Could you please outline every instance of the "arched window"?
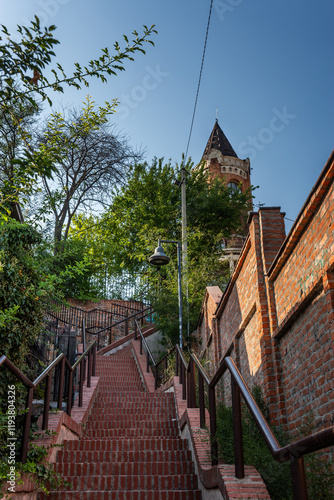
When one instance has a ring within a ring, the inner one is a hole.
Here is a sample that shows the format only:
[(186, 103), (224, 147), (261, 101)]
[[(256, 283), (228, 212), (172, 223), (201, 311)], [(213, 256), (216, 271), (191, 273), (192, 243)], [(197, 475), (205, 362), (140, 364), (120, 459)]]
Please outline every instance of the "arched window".
[(241, 192), (240, 187), (236, 182), (229, 182), (227, 185), (227, 187), (230, 191), (231, 194), (235, 193), (239, 193)]

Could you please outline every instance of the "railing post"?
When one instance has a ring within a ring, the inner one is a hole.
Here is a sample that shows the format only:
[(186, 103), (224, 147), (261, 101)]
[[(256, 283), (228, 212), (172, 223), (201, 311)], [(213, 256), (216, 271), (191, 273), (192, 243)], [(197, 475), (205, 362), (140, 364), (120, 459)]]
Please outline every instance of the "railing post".
[(239, 479), (244, 479), (244, 472), (243, 441), (242, 434), (241, 405), (240, 390), (232, 376), (231, 377), (232, 403), (233, 419), (234, 448), (235, 464), (235, 476)]
[(52, 373), (50, 373), (46, 378), (46, 383), (44, 401), (44, 408), (43, 417), (42, 430), (46, 430), (48, 427), (49, 412), (50, 400), (51, 391)]
[(27, 458), (29, 436), (31, 423), (32, 407), (34, 388), (30, 387), (28, 390), (28, 392), (26, 400), (26, 407), (27, 413), (25, 414), (24, 421), (23, 434), (21, 452), (21, 459), (22, 463), (25, 463)]
[(300, 458), (295, 458), (291, 456), (290, 459), (290, 467), (292, 483), (293, 496), (294, 500), (308, 500), (307, 488), (306, 481), (305, 473), (304, 462), (303, 456), (299, 457)]
[(71, 370), (69, 370), (69, 374), (68, 387), (69, 387), (68, 392), (67, 412), (68, 415), (71, 416), (72, 401), (73, 391), (73, 371)]
[(175, 376), (179, 376), (179, 360), (178, 351), (179, 350), (175, 349)]
[(181, 365), (182, 373), (183, 371), (182, 380), (183, 387), (182, 396), (183, 400), (186, 400), (187, 396), (187, 380), (186, 369), (182, 361)]
[(64, 389), (64, 385), (65, 365), (65, 357), (64, 357), (61, 362), (60, 372), (59, 381), (59, 389), (58, 400), (58, 404), (57, 406), (59, 410), (62, 410), (63, 393)]
[(216, 436), (217, 423), (216, 418), (216, 407), (215, 388), (209, 386), (209, 400), (210, 422), (211, 444), (211, 458), (212, 466), (218, 465), (218, 448)]
[(80, 371), (79, 390), (79, 407), (82, 407), (83, 401), (83, 389), (85, 374), (85, 365), (84, 358), (83, 358), (80, 363)]
[(197, 408), (196, 399), (196, 387), (195, 374), (196, 376), (195, 368), (195, 364), (192, 358), (190, 358), (189, 365), (188, 380), (189, 378), (188, 389), (188, 407), (191, 408)]
[(111, 327), (113, 323), (113, 313), (111, 313), (110, 316), (110, 335), (112, 335), (112, 329)]
[(140, 336), (140, 355), (144, 354), (143, 353), (143, 351), (142, 344), (143, 344), (142, 340), (142, 336)]
[(125, 329), (125, 336), (129, 335), (128, 334), (128, 326), (129, 328), (128, 321), (128, 312), (126, 309), (125, 313), (126, 312)]
[(137, 322), (135, 318), (135, 328), (134, 335), (134, 339), (137, 340)]
[(96, 375), (96, 342), (93, 347), (93, 353), (92, 370), (92, 376), (95, 377)]
[(202, 376), (199, 370), (198, 369), (198, 374), (199, 394), (199, 400), (200, 420), (200, 427), (203, 428), (205, 427), (205, 407), (204, 388), (204, 381)]
[(88, 359), (87, 376), (87, 387), (90, 388), (91, 386), (91, 373), (92, 353), (92, 349), (90, 349), (88, 353)]

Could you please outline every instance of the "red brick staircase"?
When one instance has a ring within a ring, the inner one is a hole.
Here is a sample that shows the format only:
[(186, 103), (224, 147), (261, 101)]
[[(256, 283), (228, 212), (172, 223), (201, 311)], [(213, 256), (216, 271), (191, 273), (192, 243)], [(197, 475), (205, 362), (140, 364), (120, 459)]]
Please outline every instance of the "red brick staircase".
[(52, 492), (47, 498), (41, 493), (39, 498), (63, 499), (78, 499), (151, 500), (200, 500), (201, 496), (190, 453), (187, 447), (187, 441), (180, 439), (173, 394), (145, 393), (132, 353), (132, 347), (128, 346), (113, 355), (97, 357), (97, 374), (100, 378), (99, 392), (92, 409), (83, 437), (78, 441), (65, 441), (64, 446), (58, 453), (56, 469), (72, 486), (72, 490)]

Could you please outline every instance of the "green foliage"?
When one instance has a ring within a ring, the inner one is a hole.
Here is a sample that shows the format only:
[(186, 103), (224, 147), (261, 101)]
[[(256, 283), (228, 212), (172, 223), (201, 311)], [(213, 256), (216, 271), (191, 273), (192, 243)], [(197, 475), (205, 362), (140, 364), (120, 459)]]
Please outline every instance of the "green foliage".
[[(27, 475), (40, 490), (47, 494), (52, 490), (62, 487), (70, 488), (71, 485), (61, 477), (59, 473), (55, 472), (53, 465), (49, 463), (45, 460), (51, 446), (45, 447), (43, 446), (31, 445), (27, 455), (27, 460), (25, 463), (15, 462), (15, 470), (16, 480), (19, 485), (23, 475)], [(10, 467), (7, 460), (0, 460), (0, 485), (5, 486), (10, 472)]]
[[(244, 452), (245, 464), (255, 466), (266, 484), (270, 497), (274, 500), (285, 500), (292, 499), (292, 488), (289, 462), (279, 463), (274, 460), (253, 418), (244, 404), (242, 420)], [(333, 461), (320, 452), (317, 452), (304, 456), (308, 493), (310, 499), (331, 500), (334, 495), (334, 474)], [(220, 458), (226, 463), (234, 463), (233, 432), (233, 421), (232, 408), (220, 404), (217, 414), (217, 436)], [(269, 421), (269, 410), (263, 398), (261, 390), (257, 385), (252, 390), (253, 396), (265, 418)], [(312, 411), (305, 419), (301, 431), (301, 437), (310, 435), (315, 432), (313, 415)], [(279, 427), (270, 426), (281, 446), (289, 444), (289, 438)]]
[(0, 353), (5, 355), (19, 367), (23, 365), (30, 346), (41, 330), (43, 322), (43, 313), (49, 294), (55, 292), (55, 286), (58, 279), (54, 276), (48, 276), (41, 271), (40, 264), (34, 256), (34, 247), (41, 243), (42, 239), (40, 234), (27, 224), (21, 224), (13, 220), (0, 224), (0, 309), (1, 313), (0, 320)]
[[(52, 157), (42, 149), (34, 151), (30, 143), (31, 138), (21, 117), (38, 110), (39, 106), (38, 100), (46, 101), (51, 105), (52, 103), (48, 92), (64, 92), (64, 86), (74, 86), (77, 90), (84, 86), (88, 87), (91, 78), (98, 78), (103, 82), (107, 82), (107, 78), (125, 69), (124, 65), (126, 61), (132, 60), (135, 53), (145, 53), (144, 47), (145, 43), (154, 45), (151, 36), (157, 33), (153, 25), (149, 28), (144, 26), (142, 36), (134, 30), (132, 41), (124, 36), (125, 44), (123, 48), (116, 42), (114, 46), (114, 56), (110, 53), (108, 48), (102, 49), (99, 57), (90, 61), (82, 67), (79, 63), (74, 63), (74, 71), (70, 76), (66, 75), (62, 67), (58, 62), (51, 70), (52, 78), (47, 78), (46, 72), (55, 56), (54, 48), (59, 42), (54, 36), (55, 26), (41, 28), (39, 19), (35, 15), (35, 20), (31, 22), (30, 26), (17, 26), (18, 40), (10, 34), (5, 26), (1, 24), (0, 37), (0, 120), (15, 128), (17, 136), (23, 144), (22, 151), (13, 153), (13, 149), (5, 160), (9, 160), (9, 172), (1, 176), (0, 219), (7, 220), (10, 214), (11, 204), (19, 201), (23, 202), (25, 198), (38, 191), (37, 182), (41, 175), (50, 179), (56, 170)], [(116, 104), (115, 100), (112, 105), (107, 104), (109, 108)]]
[(45, 265), (51, 274), (57, 274), (59, 281), (58, 290), (60, 290), (64, 297), (74, 297), (82, 300), (99, 298), (100, 288), (96, 286), (94, 277), (98, 269), (95, 262), (86, 253), (86, 249), (84, 241), (68, 240), (63, 245), (62, 252), (56, 252), (55, 256), (50, 256), (46, 261)]
[[(115, 190), (110, 208), (97, 218), (82, 215), (75, 217), (69, 236), (77, 241), (84, 240), (91, 259), (101, 271), (110, 276), (124, 272), (138, 277), (136, 285), (138, 296), (147, 296), (156, 309), (155, 321), (165, 334), (166, 342), (175, 342), (179, 339), (178, 314), (178, 291), (176, 245), (165, 245), (166, 251), (172, 260), (168, 266), (159, 270), (148, 265), (148, 258), (153, 252), (159, 238), (173, 240), (181, 240), (181, 201), (180, 190), (174, 181), (180, 179), (180, 167), (162, 159), (154, 159), (151, 164), (143, 163), (134, 165), (129, 171), (126, 184)], [(228, 281), (228, 271), (219, 261), (220, 244), (223, 238), (237, 232), (244, 227), (244, 218), (249, 206), (252, 191), (231, 193), (224, 181), (218, 179), (210, 183), (202, 165), (194, 168), (190, 160), (186, 165), (188, 253), (187, 271), (188, 297), (183, 297), (184, 324), (183, 328), (186, 333), (189, 320), (190, 332), (195, 328), (205, 287), (212, 285), (222, 285)], [(182, 292), (186, 295), (185, 285)]]
[[(330, 500), (334, 498), (334, 460), (321, 451), (306, 455), (304, 458), (309, 498), (316, 498), (322, 500)], [(312, 411), (305, 416), (300, 432), (303, 438), (316, 432), (317, 430), (314, 424), (314, 415)]]
[[(61, 65), (57, 62), (56, 69), (51, 68), (52, 80), (48, 79), (44, 73), (46, 68), (50, 65), (53, 57), (55, 57), (54, 48), (60, 42), (54, 38), (55, 25), (41, 28), (39, 20), (36, 16), (29, 27), (19, 26), (17, 28), (20, 39), (17, 43), (6, 27), (1, 24), (1, 33), (6, 37), (0, 36), (0, 71), (1, 77), (0, 102), (1, 108), (14, 100), (24, 103), (28, 100), (32, 105), (36, 105), (34, 94), (52, 104), (51, 100), (47, 93), (48, 89), (59, 92), (64, 92), (64, 85), (73, 86), (78, 90), (83, 86), (89, 87), (89, 78), (95, 77), (106, 83), (108, 77), (124, 70), (124, 63), (129, 60), (133, 60), (133, 55), (138, 52), (145, 53), (143, 46), (146, 42), (154, 45), (150, 37), (157, 32), (152, 25), (149, 29), (145, 25), (141, 37), (136, 31), (132, 32), (134, 37), (131, 41), (124, 35), (125, 45), (122, 49), (117, 41), (114, 45), (115, 55), (111, 55), (108, 48), (102, 49), (99, 58), (89, 61), (87, 65), (82, 66), (78, 63), (74, 63), (74, 70), (70, 77), (66, 75)], [(19, 82), (21, 88), (17, 87)]]

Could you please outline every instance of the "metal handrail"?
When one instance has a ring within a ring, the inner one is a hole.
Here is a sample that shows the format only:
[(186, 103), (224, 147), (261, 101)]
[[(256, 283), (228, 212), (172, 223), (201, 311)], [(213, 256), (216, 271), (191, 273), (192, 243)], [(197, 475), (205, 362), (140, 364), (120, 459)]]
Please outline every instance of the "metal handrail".
[(72, 366), (71, 365), (65, 355), (61, 353), (33, 382), (27, 377), (4, 355), (0, 357), (0, 365), (5, 367), (28, 388), (25, 409), (26, 410), (24, 418), (22, 443), (21, 448), (21, 460), (24, 464), (27, 459), (29, 434), (31, 425), (32, 409), (33, 397), (34, 391), (43, 380), (46, 379), (45, 390), (43, 405), (43, 413), (42, 430), (47, 430), (48, 426), (51, 392), (52, 375), (56, 367), (60, 364), (60, 373), (58, 385), (58, 397), (57, 408), (62, 409), (65, 379), (65, 367), (67, 368), (68, 374), (68, 383), (67, 404), (66, 413), (71, 417), (71, 409), (73, 405), (72, 399), (73, 391), (73, 375), (80, 363), (79, 401), (79, 407), (82, 407), (83, 391), (83, 385), (85, 378), (86, 359), (88, 359), (87, 387), (90, 387), (91, 380), (91, 376), (95, 376), (96, 366), (96, 339), (86, 350)]
[(234, 436), (235, 476), (240, 479), (244, 478), (244, 465), (242, 435), (241, 406), (241, 396), (242, 396), (274, 459), (279, 462), (290, 461), (290, 468), (294, 500), (308, 500), (303, 456), (312, 452), (334, 445), (334, 425), (328, 428), (301, 439), (282, 448), (271, 430), (266, 420), (247, 387), (241, 375), (232, 358), (228, 357), (223, 359), (220, 366), (211, 380), (195, 355), (190, 353), (189, 363), (187, 363), (179, 346), (176, 345), (176, 359), (175, 374), (180, 376), (180, 382), (183, 386), (182, 397), (187, 400), (187, 408), (197, 408), (195, 372), (197, 368), (199, 388), (200, 427), (205, 428), (205, 422), (204, 382), (206, 383), (209, 393), (209, 404), (211, 447), (211, 461), (213, 466), (218, 465), (218, 450), (216, 436), (217, 425), (215, 387), (227, 369), (231, 375), (232, 403)]

